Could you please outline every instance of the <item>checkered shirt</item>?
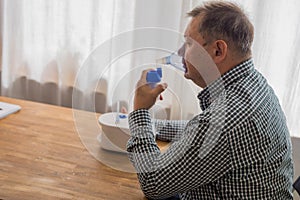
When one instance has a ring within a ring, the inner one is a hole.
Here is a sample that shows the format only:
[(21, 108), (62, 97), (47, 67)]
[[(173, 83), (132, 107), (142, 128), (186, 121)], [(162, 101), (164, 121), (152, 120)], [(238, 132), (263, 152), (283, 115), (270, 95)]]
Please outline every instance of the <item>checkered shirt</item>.
[[(127, 144), (128, 155), (136, 170), (141, 187), (146, 197), (153, 199), (165, 198), (177, 194), (183, 199), (187, 200), (206, 199), (251, 199), (255, 200), (276, 199), (285, 200), (292, 199), (293, 165), (291, 143), (285, 117), (274, 92), (260, 73), (254, 69), (253, 61), (250, 59), (233, 68), (199, 93), (200, 106), (203, 112), (197, 115), (191, 121), (180, 121), (152, 120), (147, 109), (139, 109), (129, 114), (129, 124), (131, 136)], [(171, 141), (171, 145), (166, 152), (161, 153), (156, 143), (156, 139)]]

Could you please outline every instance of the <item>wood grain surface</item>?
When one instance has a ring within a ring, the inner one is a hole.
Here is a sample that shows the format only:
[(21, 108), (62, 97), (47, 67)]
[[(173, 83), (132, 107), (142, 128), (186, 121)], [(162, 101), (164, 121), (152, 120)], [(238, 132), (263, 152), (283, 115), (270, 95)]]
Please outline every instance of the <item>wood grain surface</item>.
[[(93, 199), (117, 200), (115, 199), (130, 200), (146, 199), (140, 189), (137, 179), (136, 174), (131, 172), (132, 168), (129, 162), (126, 154), (115, 153), (101, 149), (101, 148), (95, 137), (100, 133), (88, 128), (80, 130), (74, 122), (80, 118), (74, 120), (74, 114), (72, 109), (56, 106), (21, 100), (13, 99), (5, 97), (0, 97), (0, 101), (17, 104), (22, 107), (18, 113), (12, 114), (0, 121), (0, 199), (20, 200), (33, 199), (82, 199), (86, 200)], [(86, 115), (86, 119), (96, 120), (99, 114), (84, 112), (80, 111), (81, 117)], [(165, 148), (166, 144), (160, 143), (161, 147)], [(117, 160), (118, 166), (113, 166)], [(78, 131), (84, 132), (78, 135)], [(129, 170), (123, 170), (122, 166)]]

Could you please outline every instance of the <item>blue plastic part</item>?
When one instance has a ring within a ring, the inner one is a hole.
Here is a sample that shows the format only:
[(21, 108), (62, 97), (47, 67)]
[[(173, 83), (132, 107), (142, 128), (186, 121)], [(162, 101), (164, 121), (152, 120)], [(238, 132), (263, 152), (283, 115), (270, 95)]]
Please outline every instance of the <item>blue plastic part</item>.
[(161, 81), (162, 74), (162, 70), (161, 68), (157, 68), (157, 70), (153, 70), (148, 72), (146, 78), (147, 83), (151, 85), (152, 88), (154, 88), (156, 84), (157, 83)]
[(160, 77), (161, 79), (162, 77), (162, 68), (157, 68), (156, 70), (158, 74)]
[(147, 78), (146, 78), (148, 83), (156, 83), (160, 82), (160, 77), (158, 73), (156, 72), (158, 71), (149, 71), (147, 74)]
[(152, 70), (154, 71), (149, 71), (147, 74), (146, 79), (148, 83), (157, 83), (161, 81), (161, 75), (160, 77), (161, 71), (160, 69), (160, 72), (156, 71)]
[(127, 116), (123, 114), (122, 114), (118, 116), (120, 117), (119, 118), (123, 119), (127, 118)]

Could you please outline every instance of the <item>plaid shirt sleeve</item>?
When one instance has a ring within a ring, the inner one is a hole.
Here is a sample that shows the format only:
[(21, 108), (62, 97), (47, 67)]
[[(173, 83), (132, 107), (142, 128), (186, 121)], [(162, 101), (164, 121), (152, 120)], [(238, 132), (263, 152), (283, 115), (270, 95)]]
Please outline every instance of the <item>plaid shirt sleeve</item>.
[(188, 122), (187, 120), (168, 120), (152, 119), (154, 125), (154, 129), (156, 133), (156, 138), (163, 141), (177, 141), (181, 136), (185, 127)]
[(206, 135), (208, 131), (215, 131), (215, 127), (210, 127), (209, 122), (199, 116), (190, 121), (188, 125), (183, 131), (182, 136), (179, 140), (175, 141), (165, 153), (161, 154), (159, 149), (156, 143), (152, 128), (150, 115), (147, 110), (142, 109), (132, 112), (129, 116), (129, 123), (132, 136), (128, 142), (127, 147), (129, 154), (129, 158), (134, 165), (137, 171), (141, 187), (145, 195), (150, 198), (159, 198), (171, 196), (179, 192), (188, 191), (210, 182), (224, 175), (230, 168), (230, 153), (228, 144), (226, 138), (222, 136), (218, 137), (217, 145), (213, 147), (203, 144)]

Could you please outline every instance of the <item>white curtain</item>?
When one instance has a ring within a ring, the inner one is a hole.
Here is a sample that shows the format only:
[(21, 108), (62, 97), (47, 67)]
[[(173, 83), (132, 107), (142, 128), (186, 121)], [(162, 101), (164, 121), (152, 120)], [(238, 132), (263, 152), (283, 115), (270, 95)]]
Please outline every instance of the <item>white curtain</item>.
[(300, 1), (296, 0), (291, 0), (287, 1), (281, 0), (276, 1), (266, 0), (262, 1), (256, 0), (254, 1), (238, 0), (248, 12), (251, 19), (255, 27), (255, 35), (253, 49), (253, 56), (256, 64), (256, 68), (265, 76), (277, 95), (284, 111), (286, 115), (291, 135), (300, 137), (300, 63), (300, 38), (300, 13), (298, 9), (300, 5)]
[[(143, 69), (156, 66), (155, 59), (167, 55), (172, 51), (176, 51), (183, 41), (182, 35), (189, 20), (185, 13), (201, 2), (192, 0), (88, 0), (4, 0), (1, 2), (2, 42), (2, 66), (1, 95), (38, 101), (66, 106), (72, 106), (72, 90), (73, 92), (73, 106), (85, 109), (105, 112), (118, 101), (127, 103), (130, 111), (132, 103), (132, 94), (135, 83)], [(289, 127), (292, 135), (300, 136), (300, 125), (299, 121), (300, 109), (299, 101), (300, 97), (300, 54), (299, 47), (300, 23), (299, 0), (281, 0), (274, 1), (268, 0), (235, 0), (244, 7), (255, 26), (255, 36), (253, 50), (253, 56), (258, 70), (265, 75), (277, 94), (287, 117)], [(163, 70), (163, 78), (169, 85), (169, 89), (165, 92), (163, 101), (157, 103), (158, 108), (172, 108), (168, 116), (173, 119), (189, 118), (199, 111), (196, 95), (200, 90), (184, 79), (181, 73), (166, 66)]]
[(89, 0), (85, 1), (79, 0), (9, 0), (3, 2), (2, 8), (3, 10), (3, 30), (2, 83), (2, 95), (14, 97), (34, 100), (61, 105), (70, 105), (70, 91), (72, 91), (77, 71), (90, 52), (97, 46), (114, 35), (122, 31), (131, 30), (134, 25), (134, 5), (129, 1), (113, 1), (109, 0), (105, 1)]

